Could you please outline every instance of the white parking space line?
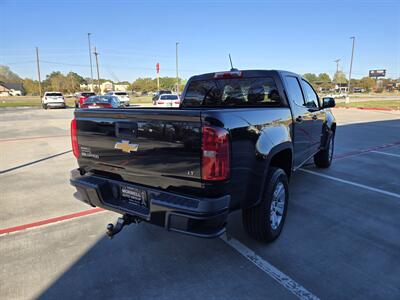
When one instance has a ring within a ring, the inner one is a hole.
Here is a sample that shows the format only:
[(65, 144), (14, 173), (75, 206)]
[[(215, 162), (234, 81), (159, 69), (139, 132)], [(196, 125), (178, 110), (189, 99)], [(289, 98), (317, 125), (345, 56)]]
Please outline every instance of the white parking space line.
[(300, 169), (298, 169), (302, 171), (311, 174), (328, 179), (347, 184), (368, 190), (390, 196), (400, 199), (400, 194), (394, 193), (380, 189), (361, 184), (354, 182), (342, 179), (328, 175), (301, 168)]
[(306, 300), (307, 299), (312, 299), (316, 300), (320, 298), (314, 295), (302, 286), (296, 282), (288, 276), (266, 261), (259, 256), (253, 251), (237, 240), (225, 234), (219, 237), (230, 246), (240, 253), (243, 256), (268, 275), (300, 299)]
[(385, 152), (377, 151), (370, 151), (373, 153), (377, 153), (379, 154), (391, 156), (400, 158), (400, 155), (398, 154), (389, 153)]

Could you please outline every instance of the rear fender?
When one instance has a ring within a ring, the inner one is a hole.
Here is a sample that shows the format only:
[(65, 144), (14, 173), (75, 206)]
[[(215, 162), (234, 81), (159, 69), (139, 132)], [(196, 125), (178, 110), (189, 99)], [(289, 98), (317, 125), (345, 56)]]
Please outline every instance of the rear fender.
[(256, 143), (256, 160), (254, 168), (248, 184), (246, 196), (242, 199), (241, 208), (248, 208), (258, 204), (261, 200), (265, 184), (265, 180), (267, 175), (269, 166), (272, 159), (278, 152), (289, 149), (293, 153), (292, 141), (290, 127), (285, 124), (278, 124), (276, 125), (272, 125), (264, 128), (261, 132)]

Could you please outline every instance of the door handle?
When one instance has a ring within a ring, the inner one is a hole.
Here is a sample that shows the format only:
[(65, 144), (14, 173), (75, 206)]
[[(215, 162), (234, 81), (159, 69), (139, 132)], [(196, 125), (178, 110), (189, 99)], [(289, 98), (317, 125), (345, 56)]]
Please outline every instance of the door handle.
[(302, 116), (299, 116), (294, 120), (298, 123), (302, 123), (303, 121), (303, 120)]
[(312, 117), (313, 120), (317, 120), (318, 118), (318, 117), (315, 113)]

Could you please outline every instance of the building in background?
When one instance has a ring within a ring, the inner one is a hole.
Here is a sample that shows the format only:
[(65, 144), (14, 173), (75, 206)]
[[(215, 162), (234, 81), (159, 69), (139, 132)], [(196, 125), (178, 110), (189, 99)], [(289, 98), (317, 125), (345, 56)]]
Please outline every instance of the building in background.
[(23, 85), (18, 83), (10, 83), (0, 82), (0, 96), (22, 96), (24, 92)]
[[(100, 84), (100, 93), (103, 94), (113, 90), (114, 89), (114, 85), (112, 82), (108, 81), (107, 81)], [(80, 84), (80, 89), (83, 91), (96, 91), (98, 88), (98, 84)]]
[(127, 92), (129, 87), (129, 85), (127, 84), (114, 84), (114, 91), (118, 91)]

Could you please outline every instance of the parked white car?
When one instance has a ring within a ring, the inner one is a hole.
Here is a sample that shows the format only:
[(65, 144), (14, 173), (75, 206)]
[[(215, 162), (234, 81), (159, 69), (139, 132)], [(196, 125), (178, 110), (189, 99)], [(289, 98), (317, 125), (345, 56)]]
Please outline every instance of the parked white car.
[(54, 107), (58, 107), (65, 108), (66, 106), (65, 100), (63, 94), (59, 92), (45, 92), (45, 93), (42, 99), (42, 107), (45, 109)]
[(127, 92), (115, 91), (111, 91), (106, 94), (106, 95), (113, 96), (117, 97), (121, 104), (121, 106), (129, 106), (130, 102), (129, 96)]
[(159, 107), (179, 107), (181, 101), (179, 96), (175, 94), (161, 94), (156, 101), (156, 106)]

